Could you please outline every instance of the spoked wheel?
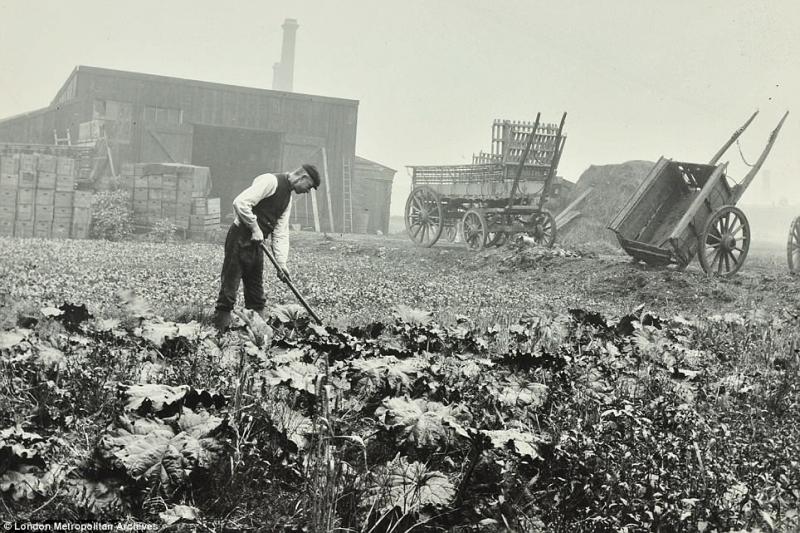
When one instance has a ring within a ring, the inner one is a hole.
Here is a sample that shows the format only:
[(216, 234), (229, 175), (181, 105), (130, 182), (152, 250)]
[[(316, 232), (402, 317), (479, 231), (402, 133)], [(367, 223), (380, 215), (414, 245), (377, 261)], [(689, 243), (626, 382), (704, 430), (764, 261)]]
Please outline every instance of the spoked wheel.
[(789, 269), (792, 274), (800, 273), (800, 217), (796, 217), (791, 224), (787, 242), (787, 257)]
[(483, 249), (486, 243), (488, 234), (487, 227), (487, 223), (485, 217), (477, 210), (471, 209), (465, 213), (462, 223), (462, 229), (464, 241), (469, 250), (476, 251)]
[(419, 245), (427, 247), (433, 246), (441, 235), (443, 227), (443, 211), (438, 194), (431, 187), (423, 186), (414, 189), (409, 196), (405, 208), (405, 221), (407, 231), (412, 241)]
[(553, 215), (548, 211), (544, 210), (535, 213), (530, 217), (527, 223), (528, 228), (527, 235), (535, 240), (537, 245), (548, 247), (552, 247), (555, 241), (557, 231), (555, 219)]
[(714, 212), (708, 220), (700, 237), (698, 254), (701, 266), (705, 272), (725, 276), (730, 276), (736, 273), (742, 266), (749, 250), (750, 238), (750, 231), (749, 222), (741, 210), (733, 206), (723, 206)]

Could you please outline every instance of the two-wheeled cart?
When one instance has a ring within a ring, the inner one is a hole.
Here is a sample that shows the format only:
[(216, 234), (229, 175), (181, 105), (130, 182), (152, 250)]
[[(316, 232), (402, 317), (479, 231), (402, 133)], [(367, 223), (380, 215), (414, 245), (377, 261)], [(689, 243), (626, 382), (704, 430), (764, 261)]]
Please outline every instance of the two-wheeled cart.
[(495, 121), (493, 125), (492, 146), (491, 152), (474, 155), (472, 165), (424, 166), (411, 166), (412, 190), (405, 205), (405, 222), (409, 237), (418, 245), (429, 247), (434, 245), (444, 232), (450, 242), (455, 241), (460, 227), (464, 242), (469, 250), (478, 250), (491, 245), (502, 245), (512, 234), (525, 233), (544, 246), (552, 246), (557, 230), (554, 216), (543, 207), (547, 199), (559, 193), (552, 185), (566, 139), (563, 128), (566, 117), (564, 112), (560, 124), (540, 124), (540, 113), (534, 122)]
[(720, 275), (733, 275), (740, 269), (748, 253), (751, 235), (749, 223), (745, 214), (735, 205), (752, 181), (766, 159), (787, 116), (787, 112), (772, 132), (766, 145), (759, 158), (738, 184), (727, 175), (727, 163), (718, 164), (719, 160), (755, 118), (757, 111), (733, 135), (712, 158), (708, 164), (681, 162), (661, 157), (627, 203), (607, 227), (615, 232), (621, 247), (635, 259), (651, 265), (675, 265), (679, 269), (685, 269), (696, 254), (704, 271)]

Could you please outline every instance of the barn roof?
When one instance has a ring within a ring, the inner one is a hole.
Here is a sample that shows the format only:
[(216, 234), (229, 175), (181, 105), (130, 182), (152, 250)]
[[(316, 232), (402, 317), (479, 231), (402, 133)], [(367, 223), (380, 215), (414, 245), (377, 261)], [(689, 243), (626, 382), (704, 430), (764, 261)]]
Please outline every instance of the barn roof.
[(396, 173), (396, 169), (393, 169), (389, 167), (368, 159), (356, 155), (356, 164), (372, 165), (378, 167), (382, 170), (387, 170)]
[(310, 97), (316, 100), (347, 105), (358, 105), (358, 100), (340, 98), (293, 92), (278, 91), (274, 90), (190, 79), (151, 74), (120, 70), (79, 65), (73, 71), (64, 83), (54, 99), (53, 104), (57, 101), (60, 94), (69, 84), (72, 78), (82, 73), (100, 75), (111, 76), (121, 79), (152, 81), (180, 84), (187, 86), (223, 90), (253, 94), (265, 94), (278, 95), (284, 98), (308, 100)]

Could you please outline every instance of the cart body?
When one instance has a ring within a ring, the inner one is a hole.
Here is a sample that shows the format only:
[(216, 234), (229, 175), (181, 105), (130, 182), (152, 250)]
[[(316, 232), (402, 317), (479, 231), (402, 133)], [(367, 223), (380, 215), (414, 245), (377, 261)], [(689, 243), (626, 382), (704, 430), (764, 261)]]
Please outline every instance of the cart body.
[(723, 206), (735, 204), (737, 187), (729, 184), (726, 175), (727, 164), (714, 165), (677, 162), (662, 157), (654, 166), (633, 196), (609, 225), (624, 250), (634, 258), (650, 264), (686, 264), (697, 254), (699, 237), (713, 213)]
[(510, 234), (523, 231), (535, 233), (536, 220), (555, 232), (552, 215), (542, 215), (542, 206), (546, 200), (559, 194), (558, 188), (552, 185), (566, 138), (563, 133), (565, 113), (560, 124), (540, 124), (538, 119), (534, 122), (495, 120), (493, 124), (491, 151), (474, 155), (472, 165), (440, 165), (410, 166), (412, 189), (406, 205), (406, 225), (410, 238), (423, 246), (432, 246), (444, 230), (451, 242), (467, 217), (478, 224), (483, 237), (463, 238), (470, 249), (480, 249), (486, 244), (497, 244)]
[(746, 216), (735, 206), (765, 160), (785, 119), (785, 114), (772, 133), (760, 157), (740, 183), (732, 183), (727, 174), (727, 163), (716, 163), (755, 117), (756, 111), (707, 164), (675, 161), (661, 157), (625, 205), (607, 227), (614, 232), (622, 248), (635, 259), (653, 265), (675, 265), (684, 269), (697, 254), (704, 271), (728, 275), (737, 272), (744, 261), (749, 247), (750, 231)]

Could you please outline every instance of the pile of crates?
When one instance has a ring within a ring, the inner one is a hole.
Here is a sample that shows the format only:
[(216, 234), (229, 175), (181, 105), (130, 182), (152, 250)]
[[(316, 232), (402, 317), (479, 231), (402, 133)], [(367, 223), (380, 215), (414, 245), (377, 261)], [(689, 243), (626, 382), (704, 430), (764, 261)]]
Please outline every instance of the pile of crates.
[(42, 153), (2, 153), (0, 157), (0, 235), (6, 236), (50, 238), (88, 238), (91, 220), (92, 191), (75, 191), (77, 166), (75, 158)]
[(136, 225), (142, 228), (148, 228), (163, 220), (168, 220), (185, 231), (187, 237), (198, 240), (204, 240), (211, 231), (220, 228), (220, 198), (209, 198), (211, 184), (209, 168), (185, 164), (161, 163), (139, 163), (122, 165), (121, 171), (124, 181), (131, 190), (132, 206)]

